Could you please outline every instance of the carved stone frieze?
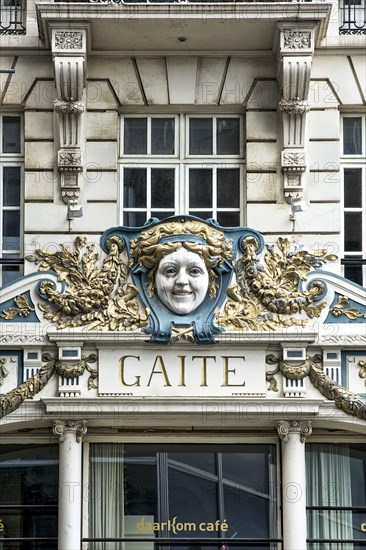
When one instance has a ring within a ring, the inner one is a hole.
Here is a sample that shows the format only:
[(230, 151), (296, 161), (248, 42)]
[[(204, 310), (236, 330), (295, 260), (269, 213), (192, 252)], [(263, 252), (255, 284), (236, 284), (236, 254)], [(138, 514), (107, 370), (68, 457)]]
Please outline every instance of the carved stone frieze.
[(283, 171), (292, 171), (301, 172), (305, 171), (306, 167), (305, 152), (301, 151), (294, 151), (284, 150), (281, 155), (282, 163), (281, 161)]
[(76, 31), (56, 30), (54, 34), (54, 49), (61, 50), (81, 50), (83, 47), (83, 31)]
[(85, 109), (85, 103), (82, 101), (71, 101), (73, 100), (68, 101), (56, 99), (54, 101), (54, 108), (55, 112), (65, 114), (81, 114)]
[(65, 433), (70, 433), (74, 434), (77, 442), (80, 443), (82, 439), (82, 437), (86, 435), (87, 431), (87, 423), (85, 420), (79, 421), (73, 421), (69, 420), (65, 421), (61, 420), (55, 420), (53, 428), (53, 433), (58, 436), (60, 443), (64, 442), (65, 438)]
[(306, 100), (301, 100), (298, 98), (287, 100), (282, 98), (279, 103), (279, 107), (282, 112), (292, 115), (302, 115), (308, 113), (310, 109), (310, 103)]
[(282, 439), (286, 444), (289, 440), (289, 434), (298, 434), (300, 438), (301, 443), (305, 443), (306, 438), (311, 435), (312, 431), (312, 425), (311, 421), (301, 421), (302, 422), (295, 420), (291, 421), (278, 421), (277, 428), (280, 439)]
[(79, 151), (62, 149), (58, 153), (58, 166), (60, 171), (81, 171), (82, 169), (81, 152)]
[(288, 29), (283, 31), (283, 48), (290, 50), (301, 50), (308, 49), (312, 47), (312, 35), (311, 31), (305, 30), (292, 30)]

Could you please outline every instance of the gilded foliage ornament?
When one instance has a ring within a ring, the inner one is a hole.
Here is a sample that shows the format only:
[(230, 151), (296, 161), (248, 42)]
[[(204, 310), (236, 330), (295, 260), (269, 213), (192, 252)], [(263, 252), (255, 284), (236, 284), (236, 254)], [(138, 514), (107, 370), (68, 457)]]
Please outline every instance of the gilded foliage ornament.
[(108, 254), (101, 264), (96, 245), (86, 243), (86, 238), (76, 237), (73, 250), (69, 250), (62, 244), (59, 251), (52, 253), (42, 250), (37, 250), (35, 256), (28, 256), (27, 259), (36, 263), (40, 271), (49, 270), (56, 272), (59, 280), (65, 283), (65, 292), (61, 293), (55, 290), (51, 282), (42, 282), (38, 290), (48, 303), (38, 305), (46, 318), (57, 324), (58, 328), (86, 326), (90, 329), (95, 328), (114, 330), (135, 330), (147, 325), (148, 311), (141, 312), (137, 299), (138, 289), (127, 281), (130, 265), (128, 261), (122, 257), (122, 241), (117, 237), (112, 237), (107, 241)]
[(358, 308), (354, 307), (347, 307), (349, 304), (349, 298), (346, 296), (339, 296), (337, 304), (330, 309), (330, 313), (335, 317), (340, 317), (338, 316), (344, 315), (351, 320), (355, 320), (359, 318), (366, 318), (366, 313), (361, 312)]
[(1, 317), (7, 320), (11, 320), (17, 317), (27, 317), (34, 310), (29, 303), (26, 295), (22, 294), (15, 297), (14, 302), (15, 306), (6, 308), (0, 313), (0, 317)]
[(277, 330), (283, 327), (296, 326), (305, 326), (307, 322), (306, 318), (299, 316), (304, 314), (310, 319), (319, 317), (326, 303), (316, 303), (324, 291), (324, 285), (320, 282), (313, 282), (307, 290), (299, 290), (301, 281), (306, 281), (307, 275), (312, 268), (320, 267), (324, 262), (336, 260), (336, 256), (327, 254), (326, 250), (319, 250), (312, 253), (304, 250), (292, 248), (288, 239), (278, 238), (276, 252), (273, 246), (267, 245), (267, 251), (264, 255), (264, 264), (255, 252), (258, 247), (257, 240), (251, 236), (243, 240), (244, 255), (236, 263), (235, 268), (237, 284), (229, 287), (227, 292), (228, 298), (223, 312), (217, 312), (217, 321), (219, 325), (231, 330)]

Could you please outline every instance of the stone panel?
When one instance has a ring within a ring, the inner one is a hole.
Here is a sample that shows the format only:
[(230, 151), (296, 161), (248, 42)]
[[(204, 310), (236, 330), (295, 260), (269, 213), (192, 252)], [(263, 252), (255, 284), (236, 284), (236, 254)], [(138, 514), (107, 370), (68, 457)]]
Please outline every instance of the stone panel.
[(267, 57), (269, 58), (232, 58), (228, 70), (224, 85), (220, 104), (242, 104), (246, 99), (253, 85), (255, 79), (276, 77), (276, 67), (275, 58)]
[(54, 116), (53, 112), (48, 112), (26, 111), (24, 116), (25, 120), (24, 124), (25, 130), (25, 140), (38, 139), (44, 139), (53, 140), (54, 136)]
[(121, 104), (130, 104), (143, 105), (144, 103), (139, 85), (132, 62), (130, 58), (106, 58), (99, 57), (88, 59), (88, 78), (93, 79), (109, 79), (115, 93)]
[(116, 168), (117, 154), (117, 142), (108, 142), (90, 141), (86, 143), (86, 157), (85, 161), (87, 165), (103, 170)]
[(118, 196), (118, 187), (117, 172), (93, 172), (89, 171), (84, 176), (85, 180), (84, 191), (85, 197), (87, 201), (94, 200), (117, 200)]
[(265, 80), (260, 81), (260, 80), (256, 82), (254, 87), (249, 97), (247, 105), (247, 109), (277, 109), (279, 100), (278, 95), (278, 91), (277, 82), (274, 80), (267, 81)]
[[(291, 232), (293, 224), (290, 220), (291, 208), (287, 203), (279, 204), (275, 205), (271, 204), (260, 204), (256, 203), (247, 205), (247, 225), (265, 233), (282, 233)], [(303, 232), (312, 233), (323, 232), (334, 233), (340, 231), (340, 222), (341, 218), (339, 204), (322, 203), (320, 204), (311, 204), (305, 212), (298, 213), (296, 217), (295, 231), (299, 233)]]
[(108, 112), (88, 112), (86, 115), (86, 139), (93, 140), (104, 139), (109, 139), (111, 140), (118, 139), (118, 113), (115, 111), (110, 111)]
[(339, 141), (327, 141), (321, 142), (310, 142), (308, 145), (307, 164), (309, 169), (316, 170), (336, 170), (339, 166), (339, 155), (340, 145)]
[(167, 65), (168, 81), (170, 104), (194, 104), (195, 100), (197, 68), (197, 57), (167, 57), (166, 61)]
[(212, 57), (201, 57), (198, 59), (197, 80), (196, 86), (195, 103), (197, 104), (210, 105), (214, 105), (218, 103), (220, 89), (224, 73), (226, 61), (227, 57), (210, 58)]
[(307, 172), (303, 177), (308, 199), (312, 201), (336, 201), (340, 200), (340, 171), (336, 172)]
[(35, 83), (25, 102), (25, 107), (28, 109), (37, 109), (38, 111), (44, 109), (53, 110), (53, 103), (57, 96), (56, 88), (53, 80), (39, 80), (35, 82)]
[(331, 81), (334, 88), (342, 103), (345, 104), (358, 104), (362, 103), (362, 99), (352, 72), (350, 65), (346, 56), (316, 56), (313, 61), (312, 76), (315, 79), (327, 77)]
[(277, 139), (278, 116), (276, 112), (261, 112), (251, 111), (247, 113), (246, 120), (246, 136), (248, 140), (252, 139), (261, 140), (273, 139)]
[(162, 58), (143, 58), (137, 59), (137, 64), (141, 79), (147, 101), (149, 105), (165, 105), (169, 103), (168, 93), (166, 65), (165, 58), (161, 57)]
[(247, 201), (251, 202), (256, 202), (277, 201), (281, 195), (282, 183), (282, 176), (277, 173), (248, 173), (246, 177), (247, 183), (246, 189)]
[(360, 55), (352, 55), (351, 58), (359, 83), (363, 92), (363, 100), (364, 104), (366, 100), (366, 66), (365, 57), (364, 53)]
[(54, 187), (55, 183), (54, 178), (54, 172), (37, 172), (25, 171), (25, 200), (52, 200), (54, 195)]
[(330, 83), (325, 80), (312, 80), (310, 81), (308, 97), (310, 105), (312, 109), (333, 109), (338, 107), (339, 103), (338, 99), (333, 90)]
[(308, 115), (309, 125), (308, 136), (310, 139), (313, 138), (323, 139), (330, 138), (339, 138), (340, 133), (339, 114), (338, 110), (332, 110), (328, 109), (323, 111), (311, 111)]
[(118, 103), (107, 81), (88, 81), (86, 87), (86, 95), (87, 107), (88, 111), (94, 109), (106, 109), (104, 110), (112, 109), (112, 110), (118, 107)]
[(54, 151), (54, 146), (53, 142), (25, 142), (25, 169), (39, 169), (41, 170), (46, 168), (48, 169), (53, 168), (55, 160)]
[(278, 168), (280, 160), (280, 157), (278, 147), (276, 143), (264, 143), (247, 143), (247, 168), (252, 171), (255, 170), (274, 170)]
[(15, 74), (13, 74), (4, 100), (4, 104), (21, 104), (31, 88), (36, 78), (46, 78), (53, 79), (53, 71), (52, 60), (50, 56), (45, 57), (29, 56), (20, 56), (17, 61)]
[(42, 203), (26, 203), (24, 206), (24, 228), (25, 232), (30, 231), (37, 231), (46, 232), (50, 230), (67, 233), (69, 229), (69, 223), (67, 219), (67, 206), (64, 204)]

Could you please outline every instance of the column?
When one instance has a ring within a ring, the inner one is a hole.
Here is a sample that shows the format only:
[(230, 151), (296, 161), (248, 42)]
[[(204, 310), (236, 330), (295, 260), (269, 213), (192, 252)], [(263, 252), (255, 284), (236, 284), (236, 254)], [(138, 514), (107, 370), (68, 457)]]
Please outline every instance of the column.
[(59, 506), (58, 529), (58, 550), (80, 550), (81, 546), (81, 516), (82, 494), (82, 436), (86, 434), (86, 421), (55, 421), (53, 431), (59, 438)]
[(305, 454), (305, 440), (312, 430), (310, 421), (279, 421), (277, 430), (282, 441), (282, 482), (283, 528), (284, 550), (306, 550), (307, 527), (306, 518), (306, 477)]

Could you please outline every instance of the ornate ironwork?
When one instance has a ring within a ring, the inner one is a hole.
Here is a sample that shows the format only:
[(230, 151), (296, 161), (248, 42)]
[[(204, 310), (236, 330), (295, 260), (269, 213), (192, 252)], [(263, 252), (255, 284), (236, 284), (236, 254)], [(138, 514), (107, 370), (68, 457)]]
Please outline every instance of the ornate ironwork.
[(25, 0), (2, 0), (0, 4), (0, 34), (4, 34), (17, 35), (26, 33), (25, 22), (25, 16), (26, 4)]
[(363, 0), (363, 4), (356, 4), (354, 0), (349, 0), (343, 3), (340, 7), (340, 16), (342, 24), (339, 29), (339, 34), (357, 35), (366, 34), (366, 4)]

